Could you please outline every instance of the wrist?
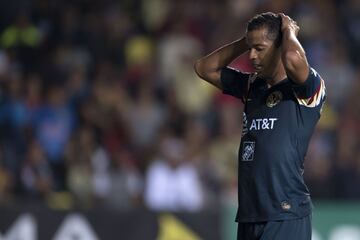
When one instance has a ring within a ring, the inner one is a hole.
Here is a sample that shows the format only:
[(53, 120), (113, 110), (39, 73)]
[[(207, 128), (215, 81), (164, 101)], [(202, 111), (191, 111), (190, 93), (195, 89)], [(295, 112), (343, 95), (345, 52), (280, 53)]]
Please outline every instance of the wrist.
[(292, 36), (296, 37), (296, 33), (295, 29), (293, 29), (289, 27), (285, 28), (282, 31), (282, 38), (284, 39), (288, 39), (294, 37)]
[(285, 26), (287, 27), (283, 27), (281, 30), (283, 34), (283, 35), (291, 33), (292, 29), (291, 30), (290, 26)]

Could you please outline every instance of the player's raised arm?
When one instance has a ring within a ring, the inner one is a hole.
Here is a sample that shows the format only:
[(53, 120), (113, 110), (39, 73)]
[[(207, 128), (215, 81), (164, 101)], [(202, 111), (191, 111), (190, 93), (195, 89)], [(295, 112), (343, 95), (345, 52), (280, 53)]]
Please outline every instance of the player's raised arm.
[(220, 78), (221, 78), (221, 68), (225, 67), (231, 63), (235, 59), (247, 51), (248, 47), (246, 43), (245, 37), (240, 39), (221, 47), (208, 55), (196, 61), (194, 67), (195, 71), (199, 77), (203, 79), (217, 87), (223, 90)]
[(301, 84), (305, 82), (308, 76), (309, 72), (309, 67), (304, 49), (303, 48), (297, 38), (297, 35), (299, 30), (299, 26), (288, 16), (281, 13), (280, 14), (282, 21), (281, 32), (282, 30), (281, 55), (282, 61), (286, 72), (289, 77), (297, 84)]

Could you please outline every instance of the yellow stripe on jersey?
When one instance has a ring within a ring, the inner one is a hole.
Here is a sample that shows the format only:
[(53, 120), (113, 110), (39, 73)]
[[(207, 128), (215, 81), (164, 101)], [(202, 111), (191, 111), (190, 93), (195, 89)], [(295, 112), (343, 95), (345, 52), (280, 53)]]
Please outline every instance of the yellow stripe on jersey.
[(315, 107), (319, 105), (321, 101), (325, 96), (325, 89), (326, 91), (325, 85), (323, 79), (320, 79), (320, 87), (312, 97), (306, 99), (300, 98), (295, 94), (296, 97), (299, 104), (308, 107)]

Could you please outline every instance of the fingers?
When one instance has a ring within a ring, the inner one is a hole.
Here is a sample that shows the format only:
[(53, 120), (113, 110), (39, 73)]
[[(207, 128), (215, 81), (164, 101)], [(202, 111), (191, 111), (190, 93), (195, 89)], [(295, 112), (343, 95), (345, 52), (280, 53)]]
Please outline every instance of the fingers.
[(277, 14), (281, 17), (282, 21), (282, 27), (281, 25), (282, 30), (286, 29), (287, 28), (293, 29), (295, 32), (296, 34), (296, 36), (300, 28), (296, 21), (295, 21), (287, 15), (286, 15), (283, 13), (279, 13)]
[(292, 19), (292, 18), (287, 15), (286, 15), (283, 13), (282, 13), (277, 14), (282, 18), (283, 22), (285, 19), (285, 21), (294, 25), (298, 26), (297, 22)]
[(278, 14), (281, 18), (285, 18), (287, 16), (283, 13), (278, 13)]
[(294, 20), (287, 15), (283, 14), (285, 13), (280, 13), (278, 14), (282, 19), (283, 20), (287, 21), (291, 23), (296, 23)]

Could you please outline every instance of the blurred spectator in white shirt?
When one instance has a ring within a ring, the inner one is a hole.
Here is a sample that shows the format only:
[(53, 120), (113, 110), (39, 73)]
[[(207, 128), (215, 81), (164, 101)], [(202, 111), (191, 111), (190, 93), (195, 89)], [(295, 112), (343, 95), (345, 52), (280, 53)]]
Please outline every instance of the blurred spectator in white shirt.
[(184, 159), (186, 149), (182, 140), (174, 138), (167, 138), (162, 141), (160, 149), (162, 156), (155, 160), (149, 167), (146, 176), (145, 203), (151, 210), (166, 211), (176, 211), (180, 210), (191, 211), (196, 211), (201, 209), (203, 205), (203, 196), (202, 189), (198, 173), (195, 167)]

